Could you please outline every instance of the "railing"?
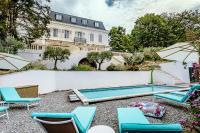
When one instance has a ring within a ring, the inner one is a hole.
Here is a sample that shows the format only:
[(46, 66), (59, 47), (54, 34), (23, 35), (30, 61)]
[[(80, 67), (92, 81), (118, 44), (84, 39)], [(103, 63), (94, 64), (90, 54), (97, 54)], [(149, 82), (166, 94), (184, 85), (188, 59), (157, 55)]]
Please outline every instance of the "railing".
[(86, 43), (86, 39), (85, 38), (81, 38), (75, 37), (74, 40), (75, 43)]

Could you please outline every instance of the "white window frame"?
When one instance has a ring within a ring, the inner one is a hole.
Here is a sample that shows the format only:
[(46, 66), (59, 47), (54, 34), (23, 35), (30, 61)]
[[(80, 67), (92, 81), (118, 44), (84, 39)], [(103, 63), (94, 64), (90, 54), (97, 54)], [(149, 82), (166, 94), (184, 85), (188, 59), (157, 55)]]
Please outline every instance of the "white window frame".
[[(58, 33), (59, 29), (55, 28), (53, 28), (53, 37), (58, 37)], [(56, 32), (55, 31), (57, 31), (57, 35)]]
[(103, 37), (100, 33), (98, 39), (100, 43), (102, 43)]
[(77, 18), (75, 17), (71, 17), (71, 21), (72, 23), (76, 23), (77, 22)]
[(94, 42), (94, 34), (92, 32), (90, 35), (90, 41), (93, 42)]
[(100, 26), (99, 22), (95, 22), (94, 25), (95, 27), (99, 28)]
[(55, 17), (56, 20), (62, 20), (63, 16), (60, 14), (56, 14)]

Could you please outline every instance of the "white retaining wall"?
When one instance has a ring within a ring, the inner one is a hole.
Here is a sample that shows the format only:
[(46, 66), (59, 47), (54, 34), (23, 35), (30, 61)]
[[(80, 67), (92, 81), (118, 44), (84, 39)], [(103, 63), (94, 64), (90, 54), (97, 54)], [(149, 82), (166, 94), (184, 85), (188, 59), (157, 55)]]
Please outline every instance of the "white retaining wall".
[(39, 85), (39, 94), (43, 94), (51, 92), (58, 90), (79, 89), (90, 88), (104, 87), (119, 86), (133, 85), (142, 84), (148, 84), (150, 81), (150, 72), (145, 71), (135, 72), (118, 72), (98, 71), (80, 72), (76, 71), (35, 71), (30, 71), (21, 72), (10, 74), (0, 76), (0, 87), (7, 86), (11, 86), (16, 87), (14, 86), (35, 85)]
[(184, 65), (180, 62), (170, 62), (168, 63), (164, 63), (160, 64), (161, 68), (161, 70), (162, 70), (178, 78), (184, 82), (186, 83), (190, 83), (189, 70), (188, 66), (189, 67), (192, 65), (190, 64), (186, 64), (188, 65), (184, 67)]

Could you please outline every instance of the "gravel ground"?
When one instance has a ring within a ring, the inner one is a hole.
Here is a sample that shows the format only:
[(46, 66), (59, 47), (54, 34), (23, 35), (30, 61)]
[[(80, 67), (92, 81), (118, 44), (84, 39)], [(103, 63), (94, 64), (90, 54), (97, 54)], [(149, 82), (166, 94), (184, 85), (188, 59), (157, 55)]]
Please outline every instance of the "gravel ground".
[[(42, 112), (40, 111), (49, 112), (69, 112), (71, 111), (78, 106), (80, 106), (83, 104), (81, 102), (77, 102), (71, 103), (68, 100), (68, 92), (66, 91), (62, 91), (60, 92), (56, 92), (41, 96), (42, 100), (41, 102), (41, 106), (31, 108), (30, 111), (28, 111), (22, 107), (17, 106), (13, 106), (9, 109), (9, 113), (10, 119), (8, 120), (4, 118), (0, 118), (0, 133), (44, 133), (44, 132), (40, 126), (35, 121), (34, 122), (30, 116), (32, 112)], [(128, 99), (112, 101), (103, 102), (101, 103), (91, 104), (91, 106), (96, 106), (97, 110), (96, 115), (92, 124), (92, 126), (99, 125), (106, 125), (110, 126), (118, 133), (118, 127), (117, 116), (116, 111), (117, 113), (117, 108), (122, 107), (128, 107), (126, 106), (130, 104), (130, 102), (137, 101), (151, 101), (153, 97), (149, 96), (144, 96), (146, 97), (140, 97)], [(159, 99), (159, 100), (156, 101), (160, 103), (167, 108), (166, 113), (162, 119), (157, 119), (148, 117), (149, 121), (153, 123), (175, 123), (179, 121), (182, 117), (188, 117), (188, 115), (185, 107), (179, 106)]]

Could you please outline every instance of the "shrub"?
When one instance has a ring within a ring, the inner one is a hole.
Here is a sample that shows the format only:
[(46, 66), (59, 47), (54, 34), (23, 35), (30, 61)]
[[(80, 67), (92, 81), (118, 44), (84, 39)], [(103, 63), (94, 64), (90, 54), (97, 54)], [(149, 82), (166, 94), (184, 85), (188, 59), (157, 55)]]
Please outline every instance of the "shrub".
[(138, 65), (144, 62), (144, 55), (141, 53), (137, 53), (132, 56), (128, 57), (125, 56), (124, 58), (125, 62), (128, 66), (130, 66)]
[(184, 118), (180, 120), (180, 123), (184, 126), (185, 130), (185, 132), (195, 133), (199, 133), (200, 131), (200, 93), (199, 91), (195, 91), (197, 92), (191, 93), (189, 94), (191, 98), (188, 101), (189, 104), (188, 111), (190, 114), (190, 118), (186, 119)]
[(157, 52), (163, 48), (159, 47), (150, 47), (148, 48), (144, 48), (143, 51), (145, 60), (154, 61), (161, 60), (160, 56), (155, 52)]
[(96, 69), (92, 67), (87, 65), (79, 65), (77, 66), (75, 65), (69, 70), (74, 71), (92, 71)]
[(48, 70), (48, 68), (44, 65), (39, 62), (34, 62), (29, 64), (20, 70), (23, 70), (21, 71), (26, 70)]
[(125, 66), (115, 65), (112, 64), (107, 67), (107, 71), (126, 71), (127, 69)]

